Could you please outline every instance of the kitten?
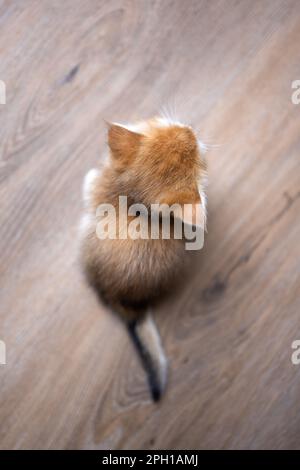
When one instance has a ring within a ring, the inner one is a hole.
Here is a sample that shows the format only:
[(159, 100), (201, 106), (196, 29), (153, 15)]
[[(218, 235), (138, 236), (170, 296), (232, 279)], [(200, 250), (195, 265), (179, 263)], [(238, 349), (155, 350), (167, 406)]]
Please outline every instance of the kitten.
[[(173, 230), (176, 217), (180, 219), (181, 224), (195, 225), (199, 211), (202, 211), (202, 225), (205, 217), (205, 202), (204, 185), (206, 177), (206, 168), (201, 145), (190, 127), (158, 117), (133, 125), (108, 124), (108, 135), (109, 157), (102, 169), (93, 169), (88, 172), (84, 181), (83, 194), (85, 210), (81, 226), (81, 259), (89, 283), (110, 307), (115, 312), (124, 320), (147, 375), (153, 400), (157, 402), (165, 389), (167, 377), (167, 361), (161, 344), (160, 337), (151, 315), (151, 308), (166, 294), (171, 294), (176, 280), (180, 277), (186, 256), (185, 239), (175, 239)], [(174, 211), (170, 239), (161, 239), (163, 213), (159, 218), (159, 239), (143, 238), (134, 239), (123, 236), (131, 222), (139, 216), (138, 212), (123, 221), (118, 213), (120, 195), (127, 196), (128, 205), (140, 203), (149, 209), (149, 218), (153, 210), (151, 204), (176, 204), (179, 208), (186, 204), (191, 204), (192, 210), (188, 214)], [(96, 209), (102, 204), (111, 204), (116, 210), (117, 231), (115, 238), (98, 239)]]

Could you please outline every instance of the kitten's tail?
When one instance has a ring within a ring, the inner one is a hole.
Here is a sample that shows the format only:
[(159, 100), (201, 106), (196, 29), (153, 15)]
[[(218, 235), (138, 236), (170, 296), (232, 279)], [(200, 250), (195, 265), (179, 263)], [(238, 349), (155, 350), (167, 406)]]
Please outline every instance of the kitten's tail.
[(139, 356), (143, 367), (147, 375), (152, 398), (155, 402), (159, 400), (165, 388), (167, 379), (167, 360), (163, 350), (159, 333), (152, 317), (150, 313), (148, 313), (139, 320), (132, 321), (128, 323), (128, 328), (130, 336)]

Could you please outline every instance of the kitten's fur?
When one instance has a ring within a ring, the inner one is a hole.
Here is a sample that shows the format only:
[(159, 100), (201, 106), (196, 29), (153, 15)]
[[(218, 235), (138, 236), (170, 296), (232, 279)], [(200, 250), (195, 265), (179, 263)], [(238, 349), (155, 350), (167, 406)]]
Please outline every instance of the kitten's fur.
[(186, 255), (184, 240), (144, 239), (112, 239), (98, 240), (96, 233), (96, 209), (100, 203), (111, 203), (118, 209), (118, 195), (127, 195), (129, 206), (134, 203), (142, 203), (149, 208), (151, 203), (183, 204), (188, 203), (196, 204), (200, 202), (205, 209), (204, 185), (206, 170), (202, 154), (195, 135), (190, 127), (168, 121), (162, 118), (155, 118), (132, 126), (109, 125), (108, 133), (109, 159), (101, 170), (92, 169), (85, 177), (83, 192), (85, 211), (81, 226), (82, 240), (82, 262), (89, 282), (105, 302), (125, 321), (148, 376), (152, 396), (155, 401), (159, 399), (166, 385), (167, 363), (161, 344), (158, 332), (150, 314), (150, 308), (164, 294), (172, 291), (172, 287), (181, 272)]

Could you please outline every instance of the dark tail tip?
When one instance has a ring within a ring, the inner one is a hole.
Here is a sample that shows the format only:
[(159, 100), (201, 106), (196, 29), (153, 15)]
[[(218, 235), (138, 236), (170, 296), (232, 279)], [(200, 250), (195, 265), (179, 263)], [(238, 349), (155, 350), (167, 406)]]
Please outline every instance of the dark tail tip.
[(149, 383), (151, 394), (152, 400), (156, 403), (160, 401), (161, 397), (161, 392), (160, 388), (155, 385), (151, 385), (150, 381), (149, 379)]
[(161, 399), (162, 392), (159, 380), (157, 373), (150, 354), (146, 349), (140, 339), (138, 335), (136, 327), (137, 323), (135, 320), (127, 324), (130, 337), (134, 345), (140, 359), (142, 365), (147, 375), (148, 381), (149, 386), (152, 400), (156, 403)]

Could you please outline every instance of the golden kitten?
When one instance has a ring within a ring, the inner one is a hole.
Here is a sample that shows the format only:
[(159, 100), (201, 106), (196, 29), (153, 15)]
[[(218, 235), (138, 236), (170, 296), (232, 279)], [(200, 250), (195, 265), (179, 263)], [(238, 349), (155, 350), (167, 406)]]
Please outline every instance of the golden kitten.
[[(167, 362), (156, 327), (151, 316), (151, 308), (167, 293), (171, 293), (175, 282), (180, 276), (186, 256), (185, 238), (177, 239), (174, 234), (174, 221), (179, 219), (181, 225), (199, 225), (203, 227), (205, 214), (205, 201), (204, 186), (206, 170), (201, 148), (193, 131), (190, 127), (158, 117), (147, 121), (128, 126), (109, 124), (108, 131), (109, 156), (102, 169), (92, 169), (85, 177), (83, 192), (85, 211), (81, 226), (82, 241), (81, 250), (81, 258), (87, 278), (90, 284), (113, 311), (120, 315), (126, 324), (147, 374), (152, 397), (155, 401), (159, 399), (166, 385), (167, 373)], [(132, 238), (127, 236), (130, 223), (140, 217), (145, 221), (151, 217), (150, 227), (146, 228), (146, 235), (150, 235), (152, 216), (158, 205), (175, 206), (170, 221), (171, 227), (169, 239), (161, 237), (164, 212), (160, 212), (158, 220), (158, 239), (145, 236)], [(112, 206), (116, 211), (111, 215), (106, 215), (106, 223), (113, 222), (113, 227), (118, 226), (113, 236), (99, 237), (97, 233), (97, 210), (102, 204)], [(128, 205), (141, 204), (149, 211), (146, 215), (137, 210), (124, 219), (120, 214), (120, 196), (126, 196)], [(182, 213), (179, 209), (188, 203), (190, 210)], [(202, 218), (196, 218), (202, 210)]]

